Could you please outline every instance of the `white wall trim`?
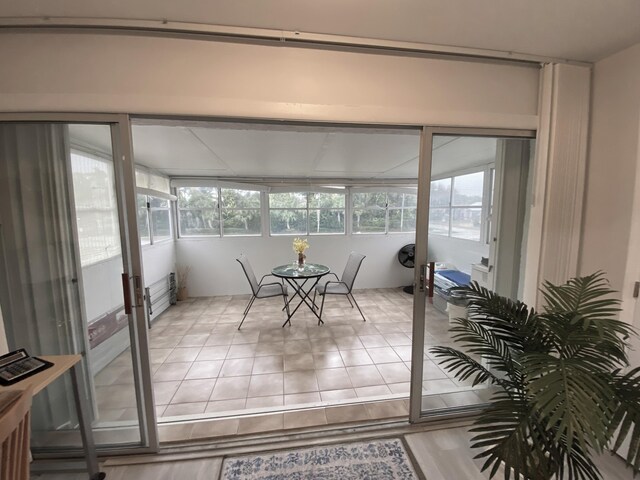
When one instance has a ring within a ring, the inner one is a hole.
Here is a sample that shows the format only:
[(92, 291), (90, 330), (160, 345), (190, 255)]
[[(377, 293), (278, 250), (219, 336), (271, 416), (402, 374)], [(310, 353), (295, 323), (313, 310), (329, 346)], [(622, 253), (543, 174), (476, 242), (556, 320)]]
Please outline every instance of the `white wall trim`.
[(537, 305), (540, 260), (542, 248), (542, 241), (545, 206), (547, 175), (551, 120), (553, 108), (552, 97), (554, 78), (554, 70), (551, 64), (544, 66), (540, 73), (539, 118), (536, 142), (536, 149), (533, 173), (533, 191), (531, 197), (530, 216), (526, 246), (523, 286), (522, 291), (523, 301), (529, 305)]

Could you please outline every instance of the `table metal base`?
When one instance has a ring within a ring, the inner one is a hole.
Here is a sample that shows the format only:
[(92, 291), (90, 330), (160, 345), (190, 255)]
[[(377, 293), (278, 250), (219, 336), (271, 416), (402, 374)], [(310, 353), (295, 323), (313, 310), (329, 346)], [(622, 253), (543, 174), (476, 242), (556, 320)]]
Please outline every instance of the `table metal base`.
[[(285, 327), (288, 323), (291, 327), (291, 318), (304, 302), (312, 312), (318, 319), (318, 325), (324, 324), (324, 322), (316, 311), (316, 307), (312, 300), (309, 297), (310, 293), (314, 290), (320, 279), (320, 277), (314, 278), (304, 278), (304, 281), (300, 284), (294, 279), (285, 277), (285, 279), (292, 288), (295, 293), (290, 297), (285, 308), (290, 305), (293, 300), (298, 295), (301, 299), (293, 311), (289, 308), (290, 313), (287, 319), (281, 327)], [(314, 280), (312, 286), (307, 290), (304, 289), (305, 284), (310, 280)]]

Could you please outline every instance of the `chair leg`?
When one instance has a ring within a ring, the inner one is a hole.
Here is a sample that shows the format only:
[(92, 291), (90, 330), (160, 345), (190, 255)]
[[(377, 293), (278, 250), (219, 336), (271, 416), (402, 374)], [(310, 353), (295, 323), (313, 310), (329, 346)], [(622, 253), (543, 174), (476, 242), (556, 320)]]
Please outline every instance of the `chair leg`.
[(351, 298), (355, 304), (361, 315), (364, 321), (366, 322), (366, 319), (364, 315), (352, 294), (353, 293), (349, 293), (347, 296), (347, 299), (350, 295), (351, 297)]
[(254, 294), (250, 300), (246, 308), (245, 309), (243, 318), (239, 326), (238, 325), (238, 329), (239, 331), (246, 318), (252, 305), (255, 300), (256, 296)]
[(353, 304), (350, 298), (349, 299), (349, 294), (346, 295), (346, 296), (351, 306), (352, 309), (354, 305)]
[(284, 306), (283, 310), (286, 309), (287, 317), (288, 319), (290, 316), (290, 312), (288, 303), (288, 299), (286, 294), (283, 294), (282, 297), (284, 302)]
[(255, 298), (255, 295), (252, 295), (252, 297), (249, 301), (243, 312), (243, 314), (246, 314), (250, 308)]
[(315, 302), (317, 292), (314, 288), (314, 293), (313, 297), (312, 302), (314, 309), (317, 309), (317, 306)]
[(326, 294), (323, 294), (322, 296), (322, 300), (319, 314), (318, 327), (321, 323), (321, 321), (323, 310), (324, 304), (326, 296)]

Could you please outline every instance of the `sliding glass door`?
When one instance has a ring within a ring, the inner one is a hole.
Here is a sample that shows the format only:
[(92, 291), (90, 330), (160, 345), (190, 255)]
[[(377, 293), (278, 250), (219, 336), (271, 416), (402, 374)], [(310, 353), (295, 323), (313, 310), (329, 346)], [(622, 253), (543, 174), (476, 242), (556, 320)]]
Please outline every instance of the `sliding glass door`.
[(533, 131), (520, 131), (425, 128), (422, 136), (418, 196), (418, 215), (415, 260), (416, 264), (412, 364), (411, 419), (415, 421), (435, 415), (454, 414), (476, 408), (490, 398), (492, 391), (491, 384), (472, 385), (472, 379), (460, 382), (429, 349), (435, 346), (449, 346), (464, 351), (463, 347), (453, 341), (450, 329), (458, 318), (467, 316), (467, 298), (456, 289), (473, 281), (489, 290), (513, 299), (521, 299), (521, 277), (525, 264), (524, 247), (527, 237), (529, 174), (533, 149)]
[[(152, 398), (143, 309), (140, 256), (135, 220), (136, 206), (128, 120), (126, 116), (84, 116), (85, 123), (57, 121), (57, 117), (33, 118), (22, 116), (32, 121), (16, 121), (0, 116), (0, 274), (3, 278), (0, 288), (0, 300), (9, 349), (25, 348), (32, 355), (82, 354), (83, 358), (84, 388), (90, 411), (95, 440), (97, 447), (154, 449), (157, 444)], [(70, 379), (61, 378), (34, 398), (32, 413), (32, 449), (61, 452), (81, 445)]]

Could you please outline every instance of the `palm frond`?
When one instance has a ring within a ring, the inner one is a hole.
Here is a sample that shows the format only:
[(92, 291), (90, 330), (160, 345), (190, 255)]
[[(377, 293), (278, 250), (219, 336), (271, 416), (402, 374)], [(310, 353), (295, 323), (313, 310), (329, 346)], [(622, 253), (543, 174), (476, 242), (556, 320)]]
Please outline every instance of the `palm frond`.
[(542, 291), (546, 304), (540, 313), (520, 302), (504, 298), (474, 283), (465, 289), (469, 304), (469, 318), (456, 320), (451, 331), (454, 340), (464, 351), (449, 347), (432, 348), (441, 365), (461, 380), (473, 379), (474, 384), (490, 380), (501, 387), (474, 423), (472, 447), (483, 451), (476, 457), (484, 460), (482, 471), (488, 470), (492, 478), (503, 465), (505, 479), (521, 475), (528, 479), (567, 478), (571, 480), (599, 480), (601, 476), (591, 457), (592, 452), (599, 452), (608, 447), (618, 450), (626, 439), (631, 441), (626, 461), (636, 473), (640, 473), (640, 367), (622, 376), (620, 369), (628, 365), (627, 351), (630, 337), (636, 334), (633, 328), (615, 318), (619, 311), (619, 303), (603, 274), (599, 272), (592, 275), (572, 279), (563, 285), (544, 284)]
[(474, 423), (474, 427), (470, 431), (477, 434), (471, 439), (472, 447), (484, 450), (474, 458), (485, 459), (482, 470), (490, 469), (490, 479), (496, 474), (500, 466), (504, 466), (506, 480), (512, 473), (516, 479), (521, 475), (528, 479), (547, 479), (557, 468), (557, 463), (561, 453), (553, 451), (553, 444), (547, 441), (544, 426), (538, 422), (523, 393), (511, 392), (501, 392), (495, 395), (489, 408), (484, 411)]
[(615, 416), (610, 425), (610, 433), (611, 437), (616, 439), (611, 449), (614, 453), (618, 451), (628, 436), (631, 440), (625, 461), (629, 467), (633, 469), (634, 475), (640, 473), (640, 367), (636, 367), (624, 375), (616, 375), (613, 383), (615, 392), (615, 401), (622, 408), (618, 408)]
[(603, 273), (599, 271), (587, 276), (574, 278), (562, 285), (555, 285), (545, 281), (541, 290), (546, 303), (545, 313), (564, 313), (571, 312), (580, 316), (588, 321), (594, 319), (614, 318), (620, 310), (618, 300), (613, 297), (616, 292), (611, 288)]
[(559, 441), (562, 436), (566, 437), (566, 445), (569, 450), (575, 441), (586, 451), (589, 445), (600, 451), (608, 442), (608, 427), (614, 416), (614, 407), (610, 401), (603, 402), (602, 399), (612, 399), (614, 392), (607, 378), (595, 374), (583, 365), (579, 359), (567, 359), (545, 354), (532, 354), (523, 359), (523, 365), (529, 377), (533, 379), (528, 385), (528, 392), (533, 400), (534, 408), (541, 417), (546, 419), (547, 427), (556, 429), (555, 440)]
[(444, 358), (438, 363), (453, 373), (455, 378), (461, 381), (465, 381), (475, 375), (472, 382), (472, 387), (490, 380), (504, 388), (512, 388), (512, 383), (497, 376), (478, 362), (466, 354), (450, 347), (434, 347), (429, 350), (438, 358)]
[(517, 377), (519, 369), (514, 366), (511, 351), (513, 347), (510, 342), (505, 341), (493, 331), (474, 319), (469, 319), (459, 318), (454, 321), (454, 327), (450, 329), (453, 340), (460, 344), (468, 353), (479, 356), (485, 359), (491, 367), (508, 375), (513, 378)]

